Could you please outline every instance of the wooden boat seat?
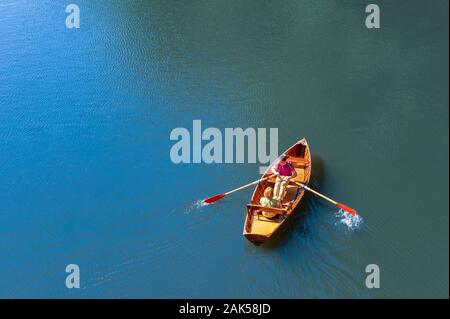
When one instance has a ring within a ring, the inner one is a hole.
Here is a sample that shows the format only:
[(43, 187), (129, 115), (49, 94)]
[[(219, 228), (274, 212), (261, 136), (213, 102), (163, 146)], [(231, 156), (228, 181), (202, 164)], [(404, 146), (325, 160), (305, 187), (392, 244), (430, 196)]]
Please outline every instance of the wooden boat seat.
[(260, 221), (275, 223), (279, 223), (280, 221), (280, 216), (281, 216), (281, 219), (283, 219), (282, 215), (280, 215), (275, 216), (277, 217), (272, 218), (268, 218), (261, 214), (257, 214), (257, 220)]
[(307, 177), (306, 174), (306, 169), (304, 168), (294, 167), (295, 171), (296, 171), (297, 175), (296, 177), (292, 179), (292, 181), (299, 182), (303, 183), (306, 182)]
[(283, 215), (283, 214), (287, 213), (287, 208), (278, 208), (266, 207), (258, 205), (252, 204), (248, 204), (247, 207), (251, 209), (255, 209), (257, 210), (264, 211), (272, 213), (279, 214)]
[(301, 157), (296, 157), (290, 156), (288, 159), (292, 164), (295, 167), (301, 167), (305, 168), (309, 166), (309, 164), (310, 164), (308, 160)]
[(269, 219), (264, 217), (257, 214), (252, 215), (252, 224), (250, 229), (249, 229), (252, 233), (259, 234), (264, 234), (271, 233), (279, 227), (280, 223), (281, 223), (286, 219), (280, 215), (278, 215), (278, 218)]

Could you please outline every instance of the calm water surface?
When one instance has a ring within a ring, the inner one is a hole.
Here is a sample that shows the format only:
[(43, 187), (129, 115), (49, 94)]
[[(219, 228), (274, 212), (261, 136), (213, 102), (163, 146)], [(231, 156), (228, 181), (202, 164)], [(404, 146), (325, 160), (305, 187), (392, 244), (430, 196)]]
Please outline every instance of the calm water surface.
[[(319, 298), (448, 297), (448, 162), (448, 1), (377, 1), (382, 13), (381, 30), (367, 30), (364, 25), (366, 1), (113, 1), (100, 2), (77, 0), (81, 10), (81, 29), (65, 29), (65, 1), (2, 0), (0, 4), (0, 204), (0, 297), (95, 297), (266, 297)], [(177, 127), (191, 128), (193, 119), (201, 119), (204, 127), (279, 127), (279, 151), (284, 150), (300, 138), (307, 137), (313, 153), (313, 186), (358, 209), (365, 223), (353, 232), (340, 222), (335, 208), (308, 194), (296, 214), (265, 246), (255, 247), (241, 236), (245, 209), (251, 190), (235, 194), (210, 207), (195, 208), (195, 201), (257, 179), (259, 164), (173, 165), (169, 158), (171, 130)], [(65, 288), (65, 267), (72, 262), (81, 267), (81, 290)], [(381, 268), (381, 288), (370, 290), (365, 287), (365, 266), (374, 263)]]

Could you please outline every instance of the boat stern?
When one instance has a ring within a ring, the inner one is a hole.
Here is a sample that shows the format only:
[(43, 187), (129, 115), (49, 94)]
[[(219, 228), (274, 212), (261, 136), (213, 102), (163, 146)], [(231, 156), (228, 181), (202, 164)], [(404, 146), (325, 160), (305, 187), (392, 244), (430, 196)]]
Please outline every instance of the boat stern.
[(260, 245), (265, 242), (268, 238), (266, 236), (262, 235), (246, 233), (244, 233), (245, 238), (251, 242), (256, 245)]

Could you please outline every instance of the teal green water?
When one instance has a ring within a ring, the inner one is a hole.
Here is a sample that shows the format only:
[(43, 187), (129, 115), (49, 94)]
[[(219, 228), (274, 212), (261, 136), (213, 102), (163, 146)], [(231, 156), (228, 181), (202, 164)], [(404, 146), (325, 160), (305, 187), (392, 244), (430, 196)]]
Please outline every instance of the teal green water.
[[(118, 1), (112, 2), (76, 1), (81, 11), (81, 29), (66, 30), (65, 1), (5, 1), (0, 3), (0, 297), (102, 298), (139, 297), (145, 298), (230, 297), (257, 298), (391, 298), (448, 297), (448, 209), (448, 131), (448, 1), (376, 1), (381, 10), (381, 29), (369, 30), (364, 26), (366, 1)], [(252, 190), (245, 190), (208, 207), (195, 208), (195, 201), (257, 179), (260, 164), (173, 164), (170, 160), (170, 131), (177, 127), (191, 128), (193, 119), (200, 119), (204, 127), (278, 128), (280, 152), (302, 137), (307, 137), (313, 154), (313, 187), (358, 209), (365, 223), (354, 231), (339, 223), (335, 208), (308, 194), (294, 216), (266, 245), (255, 247), (242, 237), (245, 207)], [(81, 289), (65, 288), (66, 264), (79, 264), (81, 273)], [(380, 289), (365, 288), (366, 265), (377, 264), (380, 268)]]

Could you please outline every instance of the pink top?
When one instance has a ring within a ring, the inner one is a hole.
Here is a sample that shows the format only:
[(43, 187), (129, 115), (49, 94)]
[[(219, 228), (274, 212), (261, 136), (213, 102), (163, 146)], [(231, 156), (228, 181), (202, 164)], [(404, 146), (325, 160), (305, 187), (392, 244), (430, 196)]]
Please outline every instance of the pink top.
[(278, 173), (282, 176), (291, 176), (294, 170), (294, 168), (291, 162), (287, 160), (285, 165), (281, 165), (279, 162), (277, 165), (277, 169)]

